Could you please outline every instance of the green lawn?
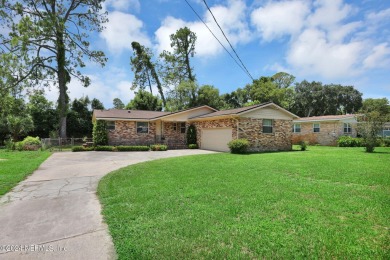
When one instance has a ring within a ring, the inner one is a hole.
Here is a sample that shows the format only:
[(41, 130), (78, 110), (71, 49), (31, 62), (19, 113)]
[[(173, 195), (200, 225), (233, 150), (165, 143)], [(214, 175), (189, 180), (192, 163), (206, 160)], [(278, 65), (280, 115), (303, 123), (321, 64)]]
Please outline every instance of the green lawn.
[(390, 221), (390, 148), (376, 148), (376, 154), (365, 153), (363, 148), (310, 147), (304, 153), (300, 151), (243, 155), (220, 154), (192, 156), (159, 160), (126, 167), (104, 177), (98, 186), (98, 193), (103, 206), (103, 214), (107, 223), (120, 259), (183, 259), (200, 258), (213, 259), (296, 258), (389, 259), (390, 245), (389, 233)]
[(51, 153), (47, 152), (35, 151), (29, 152), (25, 151), (21, 152), (17, 151), (12, 151), (8, 152), (4, 150), (0, 150), (0, 196), (4, 195), (21, 181), (23, 180), (36, 169), (37, 169), (39, 165), (49, 157)]

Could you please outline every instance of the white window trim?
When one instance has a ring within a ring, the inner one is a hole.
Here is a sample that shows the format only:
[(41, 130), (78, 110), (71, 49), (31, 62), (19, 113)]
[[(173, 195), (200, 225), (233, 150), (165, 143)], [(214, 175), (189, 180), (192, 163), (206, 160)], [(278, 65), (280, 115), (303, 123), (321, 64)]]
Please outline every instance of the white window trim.
[[(352, 127), (350, 123), (344, 123), (343, 126), (343, 133), (346, 134), (351, 134), (352, 132)], [(349, 131), (345, 131), (346, 128), (348, 130), (349, 128)]]
[[(274, 120), (272, 119), (263, 119), (262, 122), (262, 133), (265, 134), (273, 134), (274, 132), (274, 128), (273, 123), (274, 125)], [(264, 132), (264, 127), (271, 127), (272, 132), (268, 133)], [(271, 121), (271, 125), (266, 125), (264, 124), (264, 120), (269, 120)]]
[[(149, 129), (150, 125), (149, 122), (145, 122), (137, 121), (136, 124), (136, 133), (139, 134), (149, 134), (149, 131), (150, 127)], [(145, 132), (138, 132), (138, 123), (147, 123), (147, 129), (148, 129), (147, 133)]]
[[(321, 128), (320, 123), (313, 123), (313, 133), (319, 133), (321, 132)], [(315, 128), (318, 128), (320, 130), (317, 132), (315, 131)], [(318, 127), (315, 127), (315, 125), (318, 125)]]
[[(297, 123), (294, 123), (293, 126), (293, 132), (296, 133), (301, 133), (301, 124)], [(299, 132), (295, 130), (297, 129), (296, 126), (299, 125)]]

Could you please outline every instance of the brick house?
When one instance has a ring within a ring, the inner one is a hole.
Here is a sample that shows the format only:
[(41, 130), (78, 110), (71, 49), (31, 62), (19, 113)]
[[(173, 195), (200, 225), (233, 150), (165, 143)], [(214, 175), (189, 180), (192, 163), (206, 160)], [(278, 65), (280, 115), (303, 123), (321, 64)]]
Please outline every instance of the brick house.
[(330, 115), (324, 116), (306, 117), (293, 120), (293, 139), (293, 144), (297, 144), (301, 141), (307, 141), (311, 144), (330, 145), (332, 146), (337, 145), (337, 141), (340, 136), (345, 135), (353, 137), (357, 137), (357, 130), (356, 128), (357, 124), (356, 115), (351, 114), (349, 115)]
[(246, 107), (219, 111), (208, 106), (202, 106), (177, 112), (144, 111), (136, 110), (95, 110), (93, 114), (93, 120), (103, 120), (107, 121), (109, 144), (113, 145), (128, 144), (147, 144), (162, 143), (166, 144), (171, 148), (186, 148), (186, 132), (191, 123), (197, 128), (197, 138), (198, 146), (202, 149), (221, 151), (229, 151), (227, 143), (233, 139), (244, 138), (249, 139), (251, 151), (264, 151), (291, 150), (292, 146), (292, 131), (293, 119), (297, 119), (297, 116), (271, 102)]

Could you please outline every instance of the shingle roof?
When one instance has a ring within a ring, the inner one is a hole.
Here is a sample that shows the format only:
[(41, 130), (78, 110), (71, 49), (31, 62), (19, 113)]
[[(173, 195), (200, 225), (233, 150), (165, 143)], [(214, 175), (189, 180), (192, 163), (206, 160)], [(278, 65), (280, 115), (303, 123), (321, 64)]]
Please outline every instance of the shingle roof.
[(346, 115), (330, 115), (322, 116), (304, 117), (300, 118), (294, 121), (325, 121), (329, 120), (333, 121), (334, 120), (338, 120), (350, 118), (354, 118), (357, 116), (353, 114), (348, 114)]
[(112, 109), (108, 110), (94, 110), (94, 116), (97, 118), (111, 118), (132, 119), (143, 119), (147, 120), (171, 114), (171, 112), (152, 111), (138, 110), (125, 110), (115, 109)]
[(255, 108), (261, 107), (273, 103), (271, 102), (267, 102), (265, 103), (259, 104), (246, 107), (239, 108), (226, 110), (223, 110), (208, 114), (192, 118), (190, 119), (202, 118), (215, 117), (220, 116), (233, 115), (237, 115), (244, 112), (251, 110)]

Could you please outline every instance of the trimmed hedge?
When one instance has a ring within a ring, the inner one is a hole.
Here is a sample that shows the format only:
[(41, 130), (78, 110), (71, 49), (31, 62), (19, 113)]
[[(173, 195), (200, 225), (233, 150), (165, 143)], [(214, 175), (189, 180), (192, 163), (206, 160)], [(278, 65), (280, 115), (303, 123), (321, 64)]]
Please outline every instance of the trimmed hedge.
[(246, 139), (237, 139), (230, 141), (228, 144), (229, 150), (230, 148), (231, 153), (240, 154), (246, 153), (248, 148), (249, 148), (249, 141)]
[(87, 147), (79, 146), (75, 146), (73, 147), (72, 148), (72, 152), (79, 152), (90, 151), (94, 151), (94, 147)]
[(118, 146), (116, 147), (117, 151), (149, 151), (150, 148), (147, 146)]
[(340, 136), (337, 142), (339, 147), (363, 147), (365, 146), (364, 141), (362, 138), (355, 138), (348, 136)]
[(168, 146), (166, 145), (157, 144), (155, 145), (151, 145), (150, 147), (152, 151), (166, 151), (168, 150)]
[(115, 147), (111, 146), (96, 146), (94, 150), (97, 151), (114, 151)]

